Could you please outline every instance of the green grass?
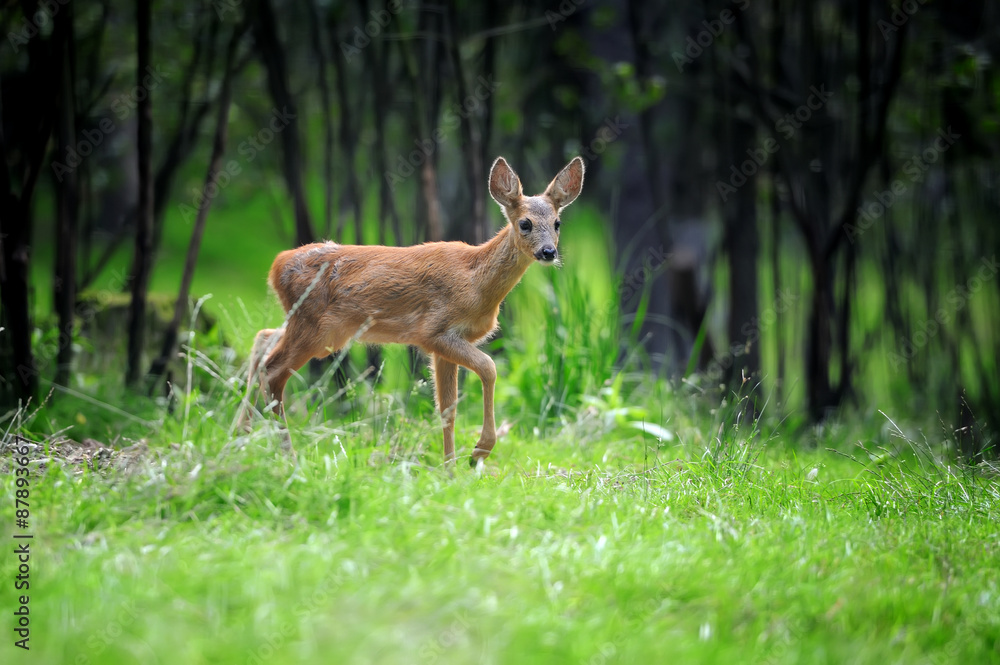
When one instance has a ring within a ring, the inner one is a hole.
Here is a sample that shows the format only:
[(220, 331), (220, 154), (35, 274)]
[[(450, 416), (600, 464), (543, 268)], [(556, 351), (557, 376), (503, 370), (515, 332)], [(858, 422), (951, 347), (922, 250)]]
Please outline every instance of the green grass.
[[(717, 404), (700, 393), (698, 377), (678, 386), (653, 379), (638, 352), (622, 343), (609, 245), (598, 213), (581, 206), (566, 223), (561, 271), (532, 268), (502, 308), (502, 336), (489, 344), (498, 368), (497, 419), (505, 433), (482, 471), (441, 467), (441, 435), (426, 368), (409, 377), (405, 349), (389, 346), (372, 376), (339, 389), (327, 378), (310, 384), (308, 371), (289, 382), (289, 420), (298, 460), (283, 455), (274, 423), (259, 423), (249, 438), (230, 435), (254, 331), (281, 323), (280, 309), (266, 293), (264, 278), (275, 253), (289, 243), (267, 190), (258, 190), (233, 207), (214, 205), (193, 290), (220, 325), (197, 339), (175, 371), (173, 397), (152, 400), (120, 389), (119, 373), (76, 376), (77, 395), (58, 393), (38, 411), (20, 415), (20, 430), (44, 445), (31, 449), (31, 653), (12, 648), (15, 560), (0, 557), (1, 663), (641, 663), (645, 662), (862, 663), (1000, 663), (1000, 541), (996, 526), (1000, 491), (993, 470), (954, 465), (954, 436), (931, 416), (901, 419), (881, 400), (902, 430), (880, 413), (844, 413), (819, 427), (798, 426), (794, 386), (754, 424), (736, 417), (743, 400)], [(189, 228), (171, 217), (153, 280), (154, 292), (176, 291)], [(482, 424), (479, 379), (462, 372), (458, 449), (468, 454)], [(46, 311), (50, 267), (38, 260), (36, 311)], [(804, 323), (804, 299), (778, 323), (788, 336)], [(14, 474), (0, 474), (5, 510), (12, 514), (17, 488)], [(126, 249), (95, 287), (119, 289), (109, 280), (129, 263)], [(97, 455), (64, 440), (94, 439), (114, 449)], [(791, 269), (781, 282), (796, 295), (808, 293)], [(356, 347), (350, 377), (357, 378), (365, 350)], [(5, 520), (1, 537), (13, 544), (14, 521)], [(775, 353), (766, 352), (765, 373), (776, 364)]]
[[(481, 472), (440, 466), (440, 436), (427, 383), (400, 394), (355, 383), (336, 401), (320, 387), (293, 389), (289, 416), (297, 463), (281, 453), (273, 423), (235, 440), (227, 433), (238, 403), (235, 388), (209, 378), (209, 372), (235, 369), (195, 357), (190, 365), (197, 388), (181, 396), (172, 415), (148, 406), (140, 414), (155, 424), (125, 427), (145, 439), (146, 453), (87, 462), (31, 464), (31, 651), (28, 659), (11, 659), (13, 584), (3, 584), (3, 662), (62, 663), (618, 663), (657, 662), (866, 663), (1000, 662), (997, 509), (1000, 491), (991, 477), (946, 465), (915, 435), (904, 435), (885, 420), (793, 433), (738, 421), (731, 405), (707, 411), (691, 396), (650, 381), (618, 380), (555, 419), (517, 418)], [(481, 420), (476, 396), (465, 395), (459, 412), (459, 446), (468, 454)], [(54, 404), (21, 425), (37, 438), (68, 418)], [(5, 506), (14, 505), (14, 476), (2, 475)], [(498, 421), (517, 410), (518, 398), (508, 397), (499, 404)], [(33, 450), (32, 459), (61, 456), (50, 438), (51, 450)], [(13, 580), (15, 562), (6, 556), (0, 578)]]

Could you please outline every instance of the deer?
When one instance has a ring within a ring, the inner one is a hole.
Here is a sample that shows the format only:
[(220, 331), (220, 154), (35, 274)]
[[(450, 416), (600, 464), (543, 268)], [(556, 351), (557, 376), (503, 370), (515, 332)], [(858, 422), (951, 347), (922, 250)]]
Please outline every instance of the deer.
[[(442, 421), (444, 462), (454, 461), (459, 365), (477, 374), (483, 385), (483, 429), (468, 461), (474, 468), (491, 454), (497, 440), (494, 412), (494, 395), (497, 372), (493, 359), (478, 347), (497, 331), (500, 305), (532, 264), (559, 265), (560, 214), (582, 193), (585, 167), (582, 157), (573, 158), (538, 196), (524, 196), (520, 179), (502, 155), (495, 160), (489, 172), (488, 189), (508, 223), (490, 239), (478, 246), (460, 242), (428, 242), (414, 246), (344, 245), (329, 241), (304, 245), (277, 254), (267, 280), (287, 315), (281, 328), (258, 331), (251, 349), (247, 393), (256, 379), (271, 411), (285, 419), (283, 393), (290, 376), (313, 358), (322, 358), (342, 350), (354, 340), (375, 345), (398, 343), (416, 346), (430, 357), (436, 405)], [(248, 429), (250, 411), (245, 401), (240, 420), (244, 430)]]

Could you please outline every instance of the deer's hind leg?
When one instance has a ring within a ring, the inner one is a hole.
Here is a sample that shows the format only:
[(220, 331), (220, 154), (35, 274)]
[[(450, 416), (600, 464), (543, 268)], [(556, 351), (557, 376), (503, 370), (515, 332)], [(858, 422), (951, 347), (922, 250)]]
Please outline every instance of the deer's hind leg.
[(274, 410), (279, 416), (284, 416), (283, 393), (289, 378), (313, 357), (323, 357), (329, 353), (322, 347), (316, 348), (310, 342), (310, 338), (298, 330), (289, 326), (264, 361), (262, 369), (264, 376), (265, 395), (269, 405), (276, 403)]
[(455, 455), (454, 444), (454, 430), (457, 413), (458, 373), (458, 365), (446, 359), (435, 352), (432, 357), (433, 372), (436, 402), (441, 415), (443, 432), (444, 457), (446, 462), (453, 460)]
[[(250, 355), (246, 389), (246, 393), (242, 401), (236, 426), (242, 431), (249, 432), (252, 414), (259, 395), (264, 389), (263, 381), (264, 375), (264, 360), (280, 339), (283, 333), (283, 329), (263, 329), (257, 333)], [(254, 382), (258, 384), (255, 392), (254, 388)]]

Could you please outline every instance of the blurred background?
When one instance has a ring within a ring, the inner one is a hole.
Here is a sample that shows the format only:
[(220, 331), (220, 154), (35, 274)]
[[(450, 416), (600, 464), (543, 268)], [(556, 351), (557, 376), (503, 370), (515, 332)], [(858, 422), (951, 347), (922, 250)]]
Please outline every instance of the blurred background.
[[(266, 289), (266, 272), (278, 251), (319, 239), (403, 245), (436, 240), (484, 241), (499, 229), (503, 218), (486, 191), (487, 174), (495, 156), (505, 155), (530, 193), (538, 193), (571, 157), (582, 155), (588, 167), (583, 195), (563, 216), (562, 269), (533, 268), (504, 305), (501, 336), (489, 348), (502, 366), (498, 385), (545, 417), (578, 407), (625, 375), (653, 377), (716, 401), (738, 393), (798, 425), (821, 422), (841, 410), (902, 412), (941, 424), (971, 459), (989, 449), (1000, 418), (997, 151), (1000, 146), (1000, 9), (986, 0), (877, 2), (870, 0), (794, 0), (485, 2), (258, 0), (132, 3), (115, 0), (2, 2), (0, 181), (0, 400), (8, 410), (30, 398), (71, 404), (82, 425), (94, 402), (153, 396), (169, 409), (169, 386), (198, 380), (174, 368), (178, 354), (204, 353), (224, 382), (245, 359), (257, 329), (279, 325), (283, 314)], [(404, 389), (427, 369), (405, 349), (353, 350), (340, 371), (352, 377), (375, 365), (387, 389)]]

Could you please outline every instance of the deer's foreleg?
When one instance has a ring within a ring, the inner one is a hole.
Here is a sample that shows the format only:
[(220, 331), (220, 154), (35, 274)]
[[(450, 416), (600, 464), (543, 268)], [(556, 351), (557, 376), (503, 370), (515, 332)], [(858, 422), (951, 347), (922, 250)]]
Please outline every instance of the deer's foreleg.
[(496, 442), (496, 435), (494, 413), (494, 394), (496, 378), (496, 370), (494, 362), (488, 355), (465, 340), (457, 337), (445, 337), (434, 341), (429, 350), (434, 354), (454, 363), (466, 367), (478, 375), (483, 385), (484, 410), (482, 434), (472, 454), (470, 465), (475, 466), (479, 460), (488, 457)]

